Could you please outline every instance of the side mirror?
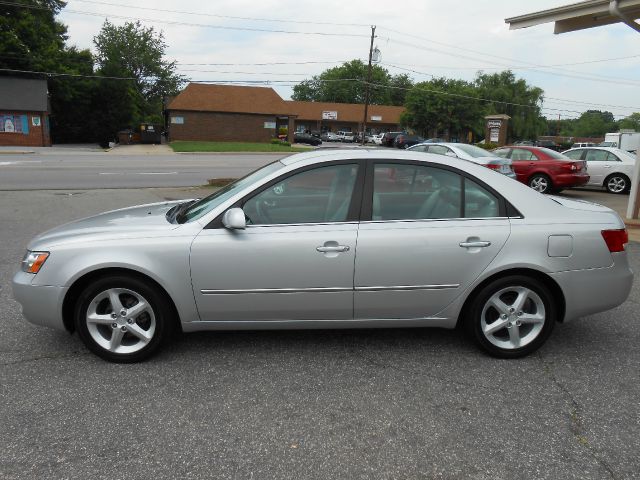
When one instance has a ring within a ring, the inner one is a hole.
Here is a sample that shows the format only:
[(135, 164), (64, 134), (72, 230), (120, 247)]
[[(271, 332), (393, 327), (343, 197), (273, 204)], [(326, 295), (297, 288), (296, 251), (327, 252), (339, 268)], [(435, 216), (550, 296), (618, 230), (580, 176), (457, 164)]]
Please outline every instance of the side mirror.
[(246, 229), (246, 220), (244, 211), (240, 208), (231, 208), (225, 212), (222, 218), (222, 222), (225, 228), (232, 230), (237, 229)]

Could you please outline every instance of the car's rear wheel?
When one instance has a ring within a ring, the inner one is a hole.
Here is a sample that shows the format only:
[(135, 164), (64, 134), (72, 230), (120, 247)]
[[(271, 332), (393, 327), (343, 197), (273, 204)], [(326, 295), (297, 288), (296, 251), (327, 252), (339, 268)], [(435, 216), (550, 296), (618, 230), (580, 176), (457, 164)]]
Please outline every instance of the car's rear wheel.
[(78, 298), (75, 311), (75, 325), (80, 337), (89, 350), (106, 360), (121, 363), (130, 363), (144, 360), (157, 351), (173, 330), (175, 325), (174, 310), (166, 295), (155, 287), (136, 277), (116, 275), (100, 278), (89, 285)]
[(545, 285), (534, 278), (520, 275), (513, 275), (493, 281), (480, 290), (471, 303), (466, 320), (467, 329), (482, 348), (491, 355), (502, 358), (515, 358), (525, 356), (535, 351), (544, 343), (551, 333), (557, 318), (557, 309), (553, 296)]
[(622, 174), (610, 174), (605, 180), (604, 185), (606, 189), (609, 193), (620, 194), (627, 192), (630, 188), (631, 183), (628, 177)]
[(548, 193), (552, 190), (553, 186), (550, 178), (543, 174), (536, 174), (529, 179), (528, 185), (533, 189), (541, 193)]

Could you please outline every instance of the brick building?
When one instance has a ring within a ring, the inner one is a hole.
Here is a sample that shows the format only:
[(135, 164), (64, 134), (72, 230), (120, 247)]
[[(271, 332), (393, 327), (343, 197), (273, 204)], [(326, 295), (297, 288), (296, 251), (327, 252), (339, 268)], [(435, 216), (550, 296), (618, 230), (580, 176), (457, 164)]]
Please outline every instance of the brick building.
[[(286, 127), (290, 141), (294, 132), (308, 130), (320, 132), (329, 131), (343, 131), (356, 132), (361, 131), (365, 105), (317, 102), (284, 101), (272, 88), (245, 86), (237, 86), (190, 83), (181, 93), (169, 101), (166, 109), (169, 139), (178, 140), (241, 141), (266, 142), (278, 135), (281, 128)], [(400, 115), (404, 111), (404, 107), (370, 105), (368, 110), (367, 131), (374, 133), (397, 130), (400, 122)]]
[(294, 129), (294, 119), (287, 104), (272, 88), (203, 84), (190, 83), (182, 92), (170, 101), (167, 107), (169, 140), (245, 141), (252, 142), (268, 142), (278, 134), (280, 128), (285, 127), (291, 136)]
[(47, 80), (15, 77), (0, 76), (0, 146), (50, 146), (49, 117), (47, 86)]
[[(304, 131), (308, 130), (322, 132), (328, 131), (335, 132), (339, 131), (358, 132), (362, 131), (362, 123), (364, 115), (364, 104), (356, 104), (316, 102), (286, 101), (292, 112), (296, 115), (295, 124), (296, 131)], [(389, 131), (397, 131), (400, 127), (400, 115), (405, 111), (403, 107), (394, 106), (368, 105), (367, 131), (374, 134)]]

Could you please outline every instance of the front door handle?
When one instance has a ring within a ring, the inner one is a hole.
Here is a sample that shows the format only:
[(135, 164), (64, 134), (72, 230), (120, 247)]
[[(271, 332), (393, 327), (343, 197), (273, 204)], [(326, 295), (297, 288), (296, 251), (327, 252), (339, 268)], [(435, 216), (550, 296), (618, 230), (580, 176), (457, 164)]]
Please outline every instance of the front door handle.
[(322, 253), (335, 252), (345, 252), (350, 250), (350, 247), (345, 245), (331, 245), (327, 246), (320, 246), (316, 247), (317, 251)]
[(482, 248), (487, 247), (491, 245), (491, 241), (472, 241), (468, 242), (462, 242), (458, 245), (463, 248)]

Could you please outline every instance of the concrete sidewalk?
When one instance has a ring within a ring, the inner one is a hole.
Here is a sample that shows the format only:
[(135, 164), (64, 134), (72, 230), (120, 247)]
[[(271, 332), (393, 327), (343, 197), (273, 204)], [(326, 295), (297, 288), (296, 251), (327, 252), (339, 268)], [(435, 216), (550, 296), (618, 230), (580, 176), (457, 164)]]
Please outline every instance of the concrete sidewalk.
[(140, 155), (175, 155), (175, 152), (166, 144), (159, 145), (155, 144), (141, 144), (125, 145), (117, 144), (106, 153), (110, 155), (123, 155), (127, 156)]

